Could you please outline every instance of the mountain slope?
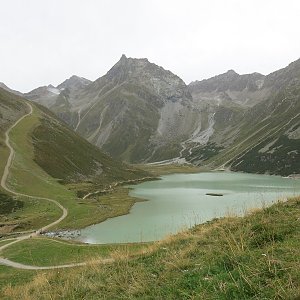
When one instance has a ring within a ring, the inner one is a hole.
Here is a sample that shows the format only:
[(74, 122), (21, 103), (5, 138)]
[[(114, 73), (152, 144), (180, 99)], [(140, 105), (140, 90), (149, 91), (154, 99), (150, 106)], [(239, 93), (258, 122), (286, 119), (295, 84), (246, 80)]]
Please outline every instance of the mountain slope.
[[(261, 99), (258, 103), (247, 109), (237, 117), (236, 121), (230, 124), (231, 130), (221, 138), (216, 134), (212, 136), (206, 147), (195, 149), (189, 159), (198, 164), (208, 163), (212, 166), (230, 166), (234, 170), (263, 173), (268, 172), (275, 174), (287, 175), (300, 172), (299, 160), (300, 138), (299, 132), (300, 120), (300, 59), (287, 67), (271, 74), (264, 78), (264, 82), (260, 89), (268, 92), (263, 95), (268, 95), (266, 99)], [(211, 157), (211, 158), (204, 154), (208, 153), (218, 154)]]
[[(6, 89), (0, 88), (0, 158), (0, 176), (2, 176), (7, 159), (9, 155), (9, 151), (5, 145), (5, 131), (17, 120), (23, 115), (28, 112), (28, 108), (26, 104), (21, 100), (21, 98), (11, 93)], [(0, 186), (0, 215), (8, 214), (14, 211), (23, 207), (24, 203), (18, 199), (14, 199), (11, 195), (8, 195)]]
[(0, 88), (4, 89), (5, 90), (18, 96), (22, 96), (23, 95), (22, 93), (9, 88), (9, 87), (4, 84), (5, 83), (0, 82)]
[[(55, 115), (48, 110), (41, 106), (37, 106), (36, 109), (39, 113), (38, 122), (32, 126), (31, 138), (34, 151), (34, 160), (50, 175), (65, 182), (88, 181), (101, 181), (104, 187), (104, 182), (117, 181), (137, 178), (145, 175), (145, 173), (122, 163), (113, 160), (107, 155), (68, 128), (63, 122), (59, 121)], [(23, 99), (12, 94), (0, 88), (0, 128), (2, 136), (5, 130), (28, 109)]]
[(52, 85), (45, 86), (39, 87), (29, 92), (24, 94), (23, 96), (28, 99), (43, 105), (48, 108), (55, 104), (61, 93), (65, 96), (71, 94), (76, 94), (76, 92), (91, 83), (91, 81), (82, 77), (74, 75), (67, 79), (56, 87)]
[(23, 102), (22, 98), (0, 87), (0, 135), (3, 137), (5, 130), (13, 124), (17, 119), (28, 111), (28, 109), (27, 105)]
[[(81, 227), (102, 221), (109, 217), (127, 213), (135, 200), (129, 197), (125, 189), (119, 188), (115, 195), (110, 197), (109, 192), (116, 189), (117, 184), (132, 181), (138, 181), (145, 177), (152, 176), (145, 172), (119, 162), (115, 161), (72, 131), (61, 121), (44, 107), (31, 104), (34, 111), (9, 132), (10, 143), (15, 151), (9, 171), (7, 185), (11, 190), (22, 195), (31, 195), (29, 199), (23, 196), (13, 196), (9, 193), (0, 189), (1, 204), (0, 209), (1, 218), (0, 229), (0, 234), (16, 230), (33, 230), (44, 226), (59, 218), (61, 212), (57, 207), (42, 199), (50, 198), (54, 199), (68, 209), (69, 214), (60, 225), (63, 228)], [(9, 153), (3, 139), (5, 131), (21, 117), (28, 112), (28, 106), (22, 98), (0, 89), (0, 112), (1, 116), (0, 135), (0, 153), (1, 157), (0, 164), (0, 176), (2, 176)], [(101, 201), (107, 201), (107, 210), (99, 210), (98, 196), (93, 196), (91, 200), (85, 199), (81, 202), (78, 198), (93, 192), (101, 192), (106, 189), (107, 196), (101, 196)]]
[(300, 172), (297, 162), (299, 153), (299, 136), (298, 132), (299, 110), (299, 60), (280, 70), (266, 76), (258, 73), (239, 75), (233, 70), (206, 80), (193, 82), (187, 86), (178, 76), (144, 59), (127, 58), (124, 54), (119, 61), (102, 77), (91, 83), (85, 82), (70, 91), (65, 82), (61, 85), (64, 89), (54, 97), (52, 102), (42, 97), (38, 101), (48, 103), (51, 110), (84, 138), (116, 158), (135, 163), (166, 160), (170, 162), (189, 162), (199, 165), (207, 165), (211, 167), (231, 167), (236, 170), (242, 170), (254, 172), (268, 172), (285, 175)]
[(194, 99), (198, 101), (208, 100), (209, 101), (215, 101), (218, 105), (224, 101), (232, 101), (245, 106), (252, 106), (268, 96), (269, 89), (264, 86), (265, 75), (257, 73), (241, 75), (230, 69), (228, 72), (203, 81), (196, 81), (189, 84), (189, 89)]
[[(100, 151), (100, 149), (91, 144), (70, 129), (52, 113), (47, 109), (39, 105), (35, 107), (38, 114), (37, 122), (32, 125), (32, 129), (30, 137), (34, 153), (34, 161), (45, 171), (51, 176), (60, 180), (65, 183), (72, 182), (92, 181), (103, 187), (108, 183), (116, 181), (125, 181), (129, 179), (135, 179), (147, 175), (142, 171), (131, 167), (120, 162), (114, 161), (107, 155)], [(24, 100), (2, 90), (1, 91), (0, 106), (1, 108), (0, 113), (2, 116), (1, 120), (5, 129), (8, 125), (25, 111), (27, 106), (24, 104)], [(10, 108), (9, 112), (6, 107)]]
[(139, 162), (147, 160), (154, 160), (174, 157), (180, 150), (180, 142), (187, 138), (190, 132), (196, 128), (195, 120), (199, 118), (198, 113), (191, 108), (192, 98), (184, 82), (177, 76), (150, 62), (146, 59), (132, 59), (123, 55), (120, 60), (106, 75), (98, 79), (77, 94), (67, 98), (60, 99), (50, 108), (80, 134), (91, 142), (109, 153), (114, 157), (131, 162)]
[[(41, 111), (42, 109), (39, 125), (35, 127), (32, 133), (32, 140), (34, 147), (34, 159), (37, 164), (45, 170), (48, 174), (65, 182), (74, 182), (91, 181), (104, 187), (108, 183), (116, 181), (125, 181), (131, 179), (136, 179), (142, 176), (147, 176), (144, 172), (131, 167), (120, 162), (114, 161), (107, 155), (103, 153), (95, 146), (91, 144), (68, 128), (52, 114), (50, 115), (44, 108), (40, 107)], [(51, 161), (48, 160), (51, 156)]]

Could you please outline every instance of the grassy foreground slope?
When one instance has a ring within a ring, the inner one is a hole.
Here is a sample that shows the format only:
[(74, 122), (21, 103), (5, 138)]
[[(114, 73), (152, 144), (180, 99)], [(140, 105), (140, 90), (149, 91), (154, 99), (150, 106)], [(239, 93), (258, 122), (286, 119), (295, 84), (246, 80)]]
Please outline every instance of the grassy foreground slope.
[[(98, 149), (74, 133), (45, 109), (33, 105), (33, 113), (21, 121), (9, 134), (10, 140), (15, 152), (14, 158), (10, 170), (7, 184), (14, 191), (33, 196), (54, 198), (68, 209), (69, 215), (59, 226), (65, 228), (76, 228), (104, 220), (109, 217), (127, 213), (135, 200), (127, 195), (120, 187), (113, 197), (109, 194), (99, 200), (96, 196), (91, 199), (78, 199), (77, 194), (83, 195), (96, 190), (101, 190), (120, 181), (137, 180), (148, 175), (145, 172), (112, 160)], [(51, 222), (60, 216), (60, 209), (49, 202), (38, 199), (29, 199), (25, 197), (16, 197), (0, 191), (1, 202), (0, 211), (1, 218), (0, 233), (8, 233), (12, 231), (33, 230)], [(9, 154), (4, 143), (4, 132), (28, 110), (27, 106), (23, 99), (8, 92), (0, 89), (0, 112), (2, 117), (0, 125), (1, 151), (0, 175), (1, 177)], [(103, 211), (101, 201), (105, 201), (108, 209)]]
[(114, 263), (105, 265), (91, 264), (85, 267), (57, 271), (37, 272), (26, 280), (22, 279), (15, 286), (7, 285), (1, 290), (4, 299), (105, 299), (296, 299), (300, 294), (300, 249), (299, 245), (300, 235), (300, 198), (297, 197), (286, 202), (280, 202), (270, 207), (252, 213), (243, 218), (230, 217), (212, 221), (195, 227), (191, 230), (182, 233), (148, 247), (143, 254), (130, 258), (124, 250), (119, 256)]

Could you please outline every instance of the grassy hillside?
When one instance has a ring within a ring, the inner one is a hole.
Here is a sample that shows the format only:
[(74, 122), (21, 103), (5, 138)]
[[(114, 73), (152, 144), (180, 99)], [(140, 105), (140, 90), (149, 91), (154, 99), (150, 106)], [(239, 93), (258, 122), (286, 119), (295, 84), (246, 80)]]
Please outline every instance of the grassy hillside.
[[(299, 246), (300, 234), (299, 216), (300, 212), (300, 197), (284, 202), (280, 202), (270, 207), (250, 214), (243, 218), (231, 217), (215, 220), (197, 226), (190, 230), (144, 248), (143, 253), (131, 257), (130, 252), (123, 249), (113, 256), (117, 260), (110, 264), (100, 266), (94, 262), (87, 267), (83, 267), (56, 271), (45, 271), (34, 273), (27, 271), (19, 271), (19, 281), (16, 277), (13, 285), (5, 284), (5, 276), (1, 276), (4, 286), (1, 297), (9, 299), (23, 298), (34, 299), (151, 299), (294, 299), (300, 295), (300, 250)], [(18, 261), (27, 261), (25, 248), (18, 250)], [(37, 261), (43, 261), (36, 252)], [(10, 276), (12, 270), (8, 270), (6, 276)], [(27, 273), (29, 278), (24, 278)]]
[[(4, 135), (6, 130), (19, 118), (27, 112), (28, 108), (21, 98), (1, 88), (0, 89), (0, 159), (0, 176), (2, 176), (3, 172), (9, 153), (8, 148), (4, 145), (5, 137)], [(8, 195), (0, 186), (0, 215), (1, 219), (0, 226), (0, 234), (4, 229), (4, 225), (2, 221), (4, 216), (5, 215), (13, 212), (25, 206), (21, 199), (16, 199), (10, 195)], [(17, 226), (15, 224), (13, 227)]]
[[(56, 118), (46, 110), (44, 112), (40, 112), (39, 123), (34, 129), (31, 135), (34, 148), (34, 161), (51, 176), (60, 180), (65, 183), (87, 181), (92, 182), (98, 186), (103, 188), (107, 185), (117, 181), (123, 181), (141, 178), (149, 175), (145, 172), (124, 164), (119, 161), (112, 160), (109, 156), (100, 151), (97, 147), (91, 144), (77, 134)], [(41, 106), (39, 108), (44, 110)]]
[(3, 135), (4, 131), (11, 125), (20, 117), (28, 111), (28, 106), (24, 103), (22, 98), (15, 95), (1, 88), (0, 89), (0, 131), (1, 135)]
[[(32, 196), (54, 198), (68, 209), (69, 215), (59, 226), (63, 228), (79, 228), (90, 224), (99, 222), (111, 217), (127, 213), (133, 204), (137, 200), (128, 196), (127, 189), (119, 187), (114, 196), (109, 192), (105, 195), (99, 195), (83, 200), (77, 197), (95, 191), (101, 191), (110, 185), (114, 186), (120, 182), (139, 179), (148, 175), (148, 173), (114, 161), (97, 148), (78, 136), (44, 108), (33, 105), (33, 113), (21, 121), (9, 134), (11, 143), (15, 151), (15, 155), (10, 170), (7, 184), (12, 190)], [(1, 211), (0, 234), (6, 234), (14, 231), (35, 230), (59, 218), (61, 212), (59, 208), (47, 201), (9, 195), (3, 190), (1, 194)], [(1, 154), (0, 167), (0, 174), (2, 175), (9, 153), (3, 142), (5, 130), (29, 110), (23, 99), (0, 89), (0, 109), (3, 119), (0, 135), (2, 143), (0, 149)], [(106, 202), (107, 210), (100, 209)]]
[[(263, 103), (256, 107), (256, 111), (264, 112), (272, 109), (271, 113), (264, 121), (259, 124), (265, 129), (259, 133), (255, 143), (243, 153), (232, 160), (232, 170), (263, 173), (267, 172), (274, 174), (279, 174), (284, 176), (292, 174), (300, 174), (300, 155), (299, 151), (300, 147), (300, 135), (295, 133), (299, 130), (300, 122), (300, 87), (296, 85), (291, 85), (277, 92), (268, 102)], [(290, 136), (295, 134), (294, 139)]]
[[(232, 170), (238, 171), (242, 171), (252, 173), (266, 173), (266, 171), (272, 174), (279, 174), (283, 176), (287, 176), (291, 174), (299, 174), (300, 170), (300, 154), (296, 149), (300, 149), (300, 139), (289, 139), (286, 135), (282, 135), (276, 139), (268, 138), (264, 141), (253, 148), (245, 154), (235, 160), (231, 167)], [(268, 150), (264, 152), (260, 150), (265, 146)], [(271, 145), (269, 149), (267, 145)]]

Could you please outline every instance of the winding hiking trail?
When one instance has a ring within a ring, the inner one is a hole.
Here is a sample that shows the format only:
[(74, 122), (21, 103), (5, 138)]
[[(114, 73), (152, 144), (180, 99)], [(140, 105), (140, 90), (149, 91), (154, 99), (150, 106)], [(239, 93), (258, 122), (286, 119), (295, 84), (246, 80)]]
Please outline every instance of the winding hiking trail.
[[(21, 193), (16, 192), (10, 189), (7, 185), (7, 181), (10, 169), (14, 158), (15, 152), (13, 148), (10, 143), (9, 134), (11, 130), (15, 127), (24, 119), (32, 114), (33, 110), (31, 103), (26, 102), (29, 108), (29, 112), (20, 118), (10, 127), (9, 127), (5, 133), (5, 144), (9, 149), (10, 153), (5, 166), (3, 174), (1, 180), (1, 187), (10, 193), (17, 196), (21, 196), (33, 199), (45, 200), (53, 203), (57, 206), (62, 210), (62, 214), (60, 218), (53, 222), (39, 229), (32, 233), (21, 236), (14, 239), (13, 241), (2, 246), (0, 246), (0, 252), (11, 245), (24, 240), (37, 236), (42, 232), (59, 223), (68, 216), (68, 210), (57, 201), (53, 199), (29, 195)], [(78, 266), (82, 266), (87, 265), (87, 262), (67, 264), (63, 265), (41, 267), (37, 266), (25, 265), (20, 263), (14, 262), (4, 258), (0, 257), (0, 264), (20, 269), (33, 270), (40, 270), (53, 269), (66, 268)], [(105, 260), (98, 261), (104, 263), (114, 261), (111, 259), (105, 259)]]

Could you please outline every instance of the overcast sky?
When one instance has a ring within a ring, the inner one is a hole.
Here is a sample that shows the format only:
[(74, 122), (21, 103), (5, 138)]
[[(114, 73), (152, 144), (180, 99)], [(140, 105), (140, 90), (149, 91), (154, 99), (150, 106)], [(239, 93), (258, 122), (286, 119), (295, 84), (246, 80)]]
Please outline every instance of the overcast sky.
[(151, 61), (168, 69), (179, 76), (187, 83), (216, 75), (232, 69), (241, 74), (255, 72), (267, 74), (285, 66), (300, 57), (300, 0), (294, 0), (161, 0), (8, 0), (0, 0), (1, 15), (0, 20), (0, 80), (12, 88), (24, 92), (42, 85), (57, 84), (74, 74), (94, 80), (103, 75), (117, 62), (123, 53), (128, 57), (147, 58)]

